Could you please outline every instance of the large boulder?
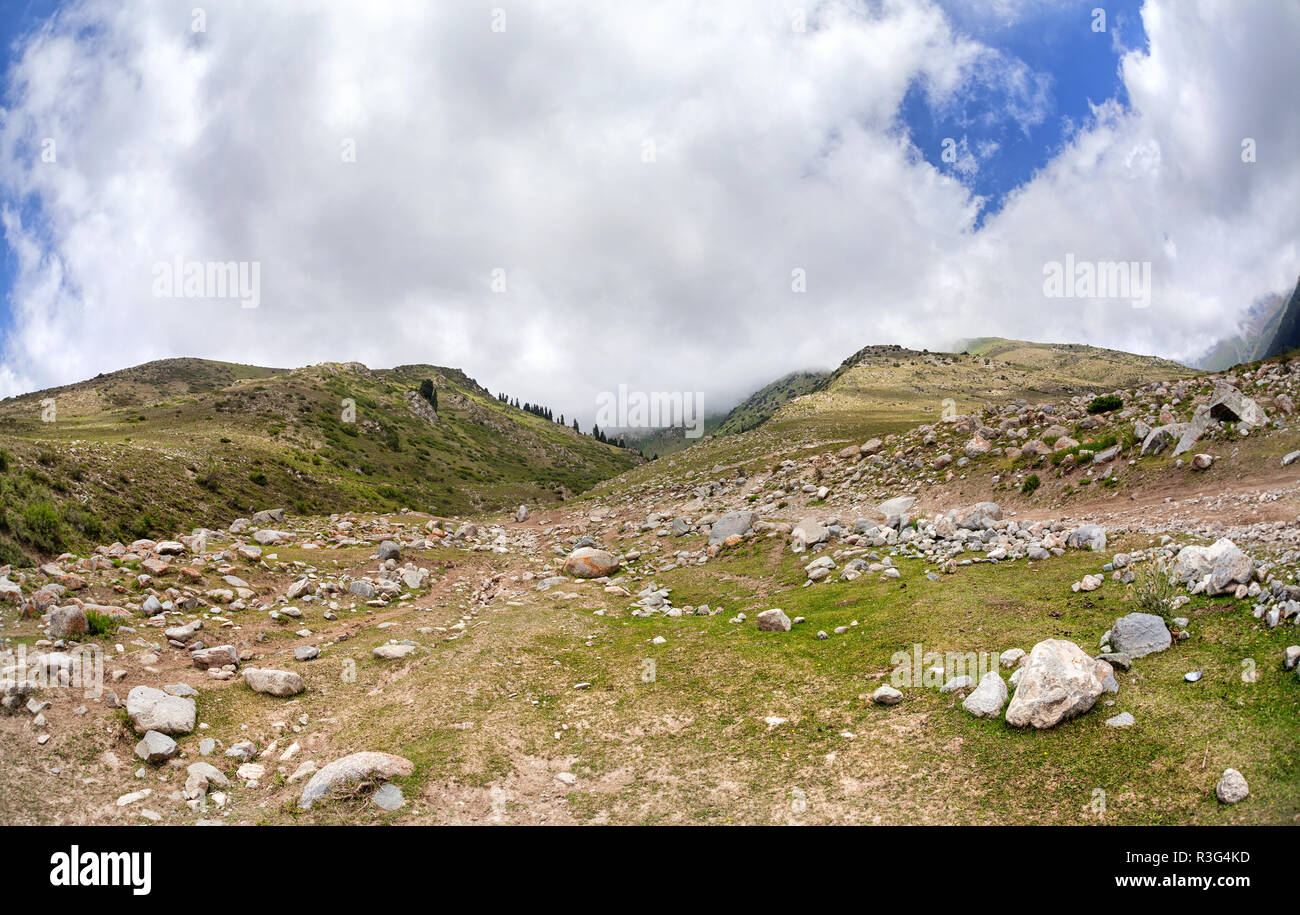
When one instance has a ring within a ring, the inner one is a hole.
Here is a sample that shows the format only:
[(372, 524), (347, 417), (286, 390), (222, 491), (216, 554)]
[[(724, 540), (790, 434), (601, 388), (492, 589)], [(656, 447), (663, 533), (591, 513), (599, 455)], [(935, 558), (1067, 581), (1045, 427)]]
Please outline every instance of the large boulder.
[(1002, 519), (1002, 508), (995, 502), (979, 502), (957, 513), (954, 519), (957, 526), (969, 530), (982, 530), (992, 527), (994, 523)]
[(143, 734), (152, 730), (166, 735), (190, 733), (194, 728), (196, 720), (196, 706), (192, 699), (174, 696), (155, 688), (141, 685), (133, 688), (127, 694), (126, 711), (137, 732)]
[(1134, 612), (1116, 620), (1111, 629), (1111, 643), (1115, 651), (1135, 659), (1167, 649), (1172, 643), (1172, 636), (1163, 619), (1158, 615)]
[(414, 764), (405, 758), (387, 753), (366, 751), (352, 754), (330, 763), (314, 774), (304, 787), (299, 800), (299, 809), (308, 810), (318, 801), (324, 799), (334, 788), (409, 775), (414, 771)]
[(88, 630), (88, 622), (85, 614), (81, 607), (74, 605), (56, 608), (49, 611), (46, 618), (50, 638), (66, 638), (85, 634)]
[(390, 540), (384, 540), (380, 544), (377, 550), (378, 560), (385, 561), (392, 558), (396, 561), (401, 561), (401, 550), (399, 544)]
[(1161, 453), (1182, 436), (1182, 424), (1167, 424), (1155, 428), (1149, 431), (1143, 439), (1140, 452), (1141, 456), (1149, 456)]
[(1020, 676), (1018, 686), (1006, 713), (1006, 721), (1013, 726), (1045, 729), (1088, 711), (1106, 689), (1107, 681), (1113, 680), (1113, 670), (1108, 663), (1092, 659), (1078, 645), (1065, 640), (1047, 639), (1034, 646)]
[(906, 524), (909, 519), (908, 513), (918, 500), (912, 496), (901, 496), (884, 501), (877, 506), (876, 511), (882, 515), (890, 526), (900, 527)]
[(781, 609), (770, 609), (757, 614), (756, 618), (759, 631), (789, 631), (792, 625), (791, 620)]
[(708, 542), (710, 546), (724, 543), (734, 537), (739, 538), (749, 533), (757, 519), (757, 513), (750, 511), (735, 511), (723, 515), (711, 526)]
[(1203, 404), (1197, 407), (1190, 422), (1180, 425), (1181, 432), (1180, 437), (1171, 455), (1175, 457), (1190, 450), (1206, 432), (1211, 421), (1210, 410)]
[(611, 575), (619, 569), (619, 559), (607, 551), (590, 547), (582, 547), (569, 554), (563, 565), (564, 572), (575, 577), (589, 579)]
[(1231, 385), (1221, 382), (1216, 384), (1209, 409), (1210, 417), (1221, 422), (1242, 422), (1254, 426), (1261, 426), (1268, 422), (1266, 414), (1256, 403)]
[(1173, 570), (1174, 577), (1181, 582), (1192, 584), (1205, 581), (1208, 594), (1219, 594), (1234, 590), (1236, 586), (1250, 583), (1254, 570), (1253, 560), (1229, 539), (1221, 538), (1209, 547), (1189, 546), (1182, 548), (1175, 558)]
[(829, 538), (829, 530), (814, 518), (804, 518), (795, 525), (790, 533), (796, 548), (803, 548), (824, 542)]
[(1086, 548), (1096, 552), (1100, 552), (1106, 550), (1107, 537), (1104, 529), (1096, 524), (1085, 524), (1071, 531), (1067, 536), (1066, 543), (1068, 547), (1078, 549)]
[(302, 692), (306, 689), (304, 681), (298, 673), (268, 669), (249, 668), (244, 671), (244, 681), (254, 691), (279, 697), (288, 697)]
[(272, 524), (283, 523), (285, 518), (284, 510), (281, 508), (262, 510), (254, 513), (251, 519), (251, 523), (258, 526), (266, 526)]

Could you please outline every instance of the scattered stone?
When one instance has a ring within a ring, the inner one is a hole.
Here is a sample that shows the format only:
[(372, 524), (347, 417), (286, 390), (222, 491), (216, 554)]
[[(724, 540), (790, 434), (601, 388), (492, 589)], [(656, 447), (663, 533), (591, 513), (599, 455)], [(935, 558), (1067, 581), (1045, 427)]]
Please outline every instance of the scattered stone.
[(997, 718), (1008, 698), (1008, 689), (1000, 674), (996, 671), (988, 671), (981, 678), (977, 687), (962, 703), (962, 707), (976, 717), (987, 718)]
[(256, 692), (281, 697), (286, 697), (302, 693), (306, 688), (303, 679), (297, 673), (268, 669), (246, 668), (243, 675), (246, 684)]
[(397, 786), (390, 782), (384, 782), (372, 796), (371, 801), (379, 808), (389, 812), (397, 810), (406, 803), (402, 792)]
[(1116, 652), (1124, 654), (1133, 660), (1168, 649), (1172, 643), (1171, 633), (1161, 617), (1153, 614), (1136, 612), (1117, 619), (1111, 630), (1112, 638), (1111, 644)]
[(126, 710), (138, 733), (144, 734), (149, 731), (156, 731), (164, 735), (185, 734), (194, 730), (196, 719), (196, 708), (193, 699), (170, 695), (158, 689), (141, 685), (133, 688), (127, 693)]
[(1247, 781), (1240, 772), (1232, 768), (1226, 768), (1216, 786), (1215, 792), (1219, 801), (1226, 804), (1235, 804), (1245, 800), (1249, 793)]
[(762, 631), (789, 631), (792, 625), (788, 616), (780, 609), (770, 609), (759, 613), (756, 617), (758, 628)]
[(903, 694), (898, 690), (887, 684), (878, 688), (872, 695), (872, 700), (879, 705), (893, 706), (899, 704), (903, 699)]
[(148, 763), (158, 764), (174, 757), (180, 752), (177, 744), (171, 737), (154, 730), (147, 730), (135, 748), (136, 756)]
[(299, 800), (299, 809), (308, 810), (335, 789), (347, 785), (361, 785), (368, 782), (410, 775), (414, 770), (414, 764), (402, 757), (380, 752), (363, 751), (346, 756), (330, 763), (315, 773), (304, 787)]
[(564, 563), (563, 570), (566, 574), (585, 579), (599, 578), (611, 575), (619, 569), (619, 560), (612, 554), (604, 550), (588, 547), (582, 547), (569, 554)]

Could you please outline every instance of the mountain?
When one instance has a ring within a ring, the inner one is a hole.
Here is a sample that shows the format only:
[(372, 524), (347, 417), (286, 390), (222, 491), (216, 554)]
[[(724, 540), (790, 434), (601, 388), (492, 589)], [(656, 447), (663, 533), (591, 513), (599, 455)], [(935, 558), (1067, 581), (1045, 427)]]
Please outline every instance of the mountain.
[(781, 406), (793, 399), (816, 390), (830, 377), (830, 373), (817, 371), (803, 371), (790, 373), (768, 384), (751, 395), (726, 414), (717, 430), (717, 434), (736, 434), (756, 427), (767, 421)]
[[(0, 562), (56, 553), (89, 540), (126, 540), (174, 532), (197, 523), (218, 524), (262, 508), (285, 506), (298, 513), (409, 509), (462, 515), (528, 502), (550, 502), (570, 496), (637, 464), (638, 456), (503, 402), (459, 370), (422, 364), (373, 370), (356, 363), (331, 363), (289, 370), (183, 358), (162, 360), (0, 402)], [(432, 382), (431, 398), (419, 393), (424, 382)]]
[(1209, 371), (1221, 371), (1235, 365), (1257, 361), (1300, 347), (1300, 281), (1290, 295), (1275, 295), (1264, 298), (1251, 307), (1244, 318), (1238, 334), (1220, 341), (1195, 363), (1197, 367)]
[[(828, 372), (802, 371), (789, 373), (759, 389), (725, 414), (704, 417), (702, 436), (733, 435), (761, 426), (786, 402), (817, 389), (829, 376)], [(681, 426), (653, 429), (637, 429), (615, 430), (616, 434), (624, 436), (630, 446), (648, 458), (657, 458), (680, 451), (696, 443), (699, 439), (687, 438)]]

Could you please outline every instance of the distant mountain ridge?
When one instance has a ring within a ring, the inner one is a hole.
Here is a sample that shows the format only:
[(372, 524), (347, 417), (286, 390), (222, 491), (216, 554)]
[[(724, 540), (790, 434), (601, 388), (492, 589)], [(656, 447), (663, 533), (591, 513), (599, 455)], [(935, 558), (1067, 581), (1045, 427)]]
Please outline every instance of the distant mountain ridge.
[(1209, 371), (1221, 371), (1238, 364), (1253, 362), (1295, 349), (1300, 348), (1300, 280), (1290, 295), (1274, 295), (1261, 300), (1248, 310), (1238, 334), (1220, 341), (1195, 363), (1196, 367)]

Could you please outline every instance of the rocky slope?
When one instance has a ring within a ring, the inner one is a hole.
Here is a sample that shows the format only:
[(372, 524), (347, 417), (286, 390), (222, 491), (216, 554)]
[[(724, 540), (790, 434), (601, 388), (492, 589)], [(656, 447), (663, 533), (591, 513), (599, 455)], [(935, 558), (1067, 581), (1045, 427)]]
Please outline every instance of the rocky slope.
[[(1279, 358), (1225, 375), (1171, 378), (1095, 393), (978, 404), (895, 429), (887, 415), (875, 435), (848, 442), (822, 434), (843, 422), (810, 423), (793, 443), (767, 427), (711, 441), (617, 477), (566, 504), (467, 517), (414, 513), (305, 515), (273, 512), (173, 532), (173, 539), (112, 542), (29, 569), (2, 569), (0, 618), (11, 655), (0, 667), (11, 715), (0, 715), (0, 813), (6, 822), (464, 822), (1173, 823), (1290, 822), (1300, 815), (1297, 757), (1300, 466), (1293, 363)], [(57, 685), (96, 663), (88, 645), (103, 653), (103, 693)]]

